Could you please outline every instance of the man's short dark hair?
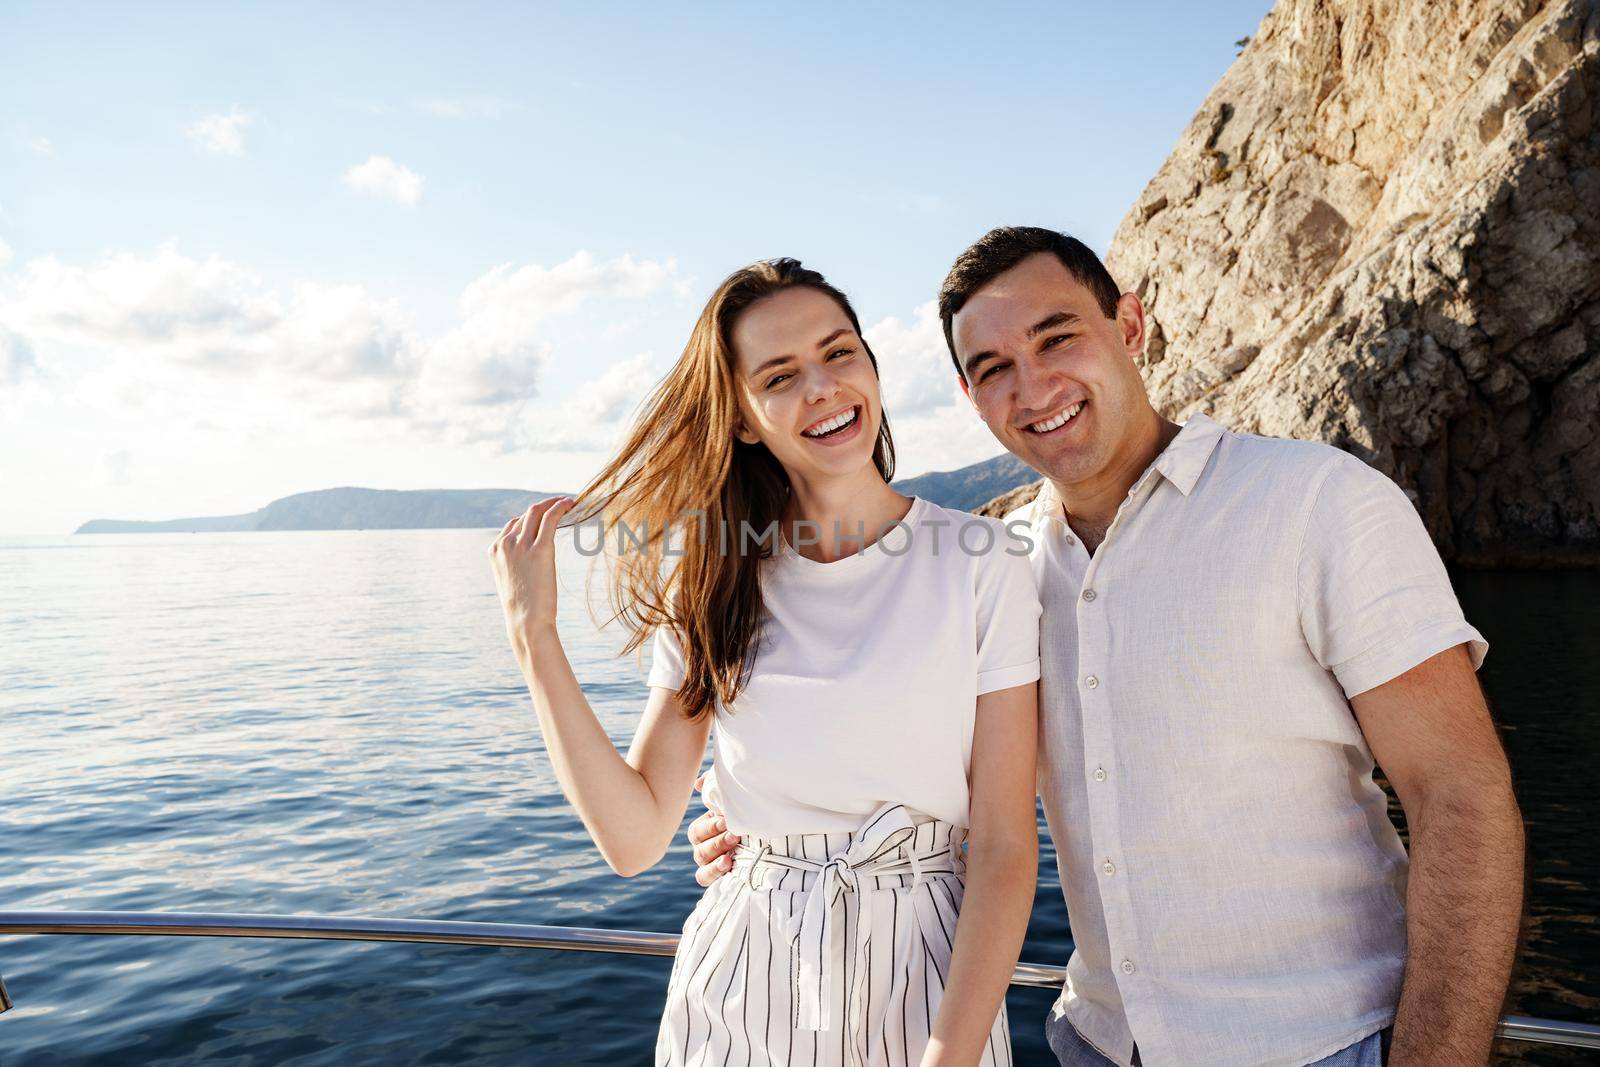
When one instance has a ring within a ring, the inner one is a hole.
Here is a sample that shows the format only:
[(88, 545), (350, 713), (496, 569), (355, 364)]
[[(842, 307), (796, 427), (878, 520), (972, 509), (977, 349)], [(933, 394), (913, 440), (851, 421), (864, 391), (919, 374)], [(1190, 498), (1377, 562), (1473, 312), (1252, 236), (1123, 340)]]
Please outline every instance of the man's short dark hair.
[(990, 231), (959, 255), (943, 283), (939, 296), (939, 309), (946, 341), (959, 377), (965, 377), (953, 340), (953, 318), (975, 292), (1031, 255), (1045, 252), (1053, 254), (1076, 280), (1088, 288), (1107, 317), (1114, 318), (1121, 291), (1097, 255), (1080, 241), (1067, 234), (1039, 227), (1000, 227)]

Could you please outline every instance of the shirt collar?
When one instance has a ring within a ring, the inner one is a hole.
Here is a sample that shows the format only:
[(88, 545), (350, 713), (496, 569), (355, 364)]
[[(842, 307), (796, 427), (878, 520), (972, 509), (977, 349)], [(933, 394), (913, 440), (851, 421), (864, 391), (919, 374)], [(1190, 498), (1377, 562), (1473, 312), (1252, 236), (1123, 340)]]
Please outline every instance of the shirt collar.
[(1196, 413), (1182, 426), (1180, 432), (1157, 458), (1154, 465), (1156, 470), (1186, 496), (1190, 495), (1209, 461), (1218, 443), (1225, 432), (1224, 428), (1204, 414)]
[[(1192, 492), (1226, 430), (1204, 414), (1195, 413), (1182, 427), (1179, 433), (1155, 460), (1153, 467), (1187, 498)], [(1062, 518), (1064, 514), (1062, 503), (1051, 482), (1046, 478), (1034, 500), (1030, 515), (1030, 524), (1035, 525), (1048, 518)]]
[(1028, 515), (1029, 525), (1035, 529), (1042, 529), (1044, 522), (1053, 517), (1064, 521), (1064, 511), (1059, 497), (1055, 491), (1052, 483), (1046, 477), (1033, 501)]

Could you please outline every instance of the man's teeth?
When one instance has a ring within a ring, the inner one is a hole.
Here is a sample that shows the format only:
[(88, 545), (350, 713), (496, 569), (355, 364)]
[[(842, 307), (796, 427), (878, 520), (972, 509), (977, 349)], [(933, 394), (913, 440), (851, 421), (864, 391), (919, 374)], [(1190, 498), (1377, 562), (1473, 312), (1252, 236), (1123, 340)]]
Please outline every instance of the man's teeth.
[(1063, 411), (1053, 418), (1029, 425), (1029, 429), (1036, 433), (1045, 433), (1060, 427), (1077, 415), (1083, 406), (1083, 402), (1079, 402)]
[(852, 408), (847, 411), (822, 422), (803, 431), (803, 435), (810, 437), (821, 437), (841, 429), (853, 423), (857, 417), (857, 409)]

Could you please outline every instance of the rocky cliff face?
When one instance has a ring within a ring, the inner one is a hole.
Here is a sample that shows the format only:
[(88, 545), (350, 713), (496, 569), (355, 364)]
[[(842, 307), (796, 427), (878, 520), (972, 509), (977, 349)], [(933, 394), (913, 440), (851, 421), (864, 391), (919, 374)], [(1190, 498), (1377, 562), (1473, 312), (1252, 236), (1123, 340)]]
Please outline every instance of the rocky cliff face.
[(1600, 142), (1600, 0), (1280, 0), (1211, 95), (1117, 231), (1107, 262), (1116, 281), (1144, 298), (1154, 323), (1143, 369), (1158, 409), (1177, 419), (1199, 410), (1238, 430), (1322, 440), (1349, 450), (1395, 478), (1411, 494), (1447, 557), (1466, 565), (1600, 564)]

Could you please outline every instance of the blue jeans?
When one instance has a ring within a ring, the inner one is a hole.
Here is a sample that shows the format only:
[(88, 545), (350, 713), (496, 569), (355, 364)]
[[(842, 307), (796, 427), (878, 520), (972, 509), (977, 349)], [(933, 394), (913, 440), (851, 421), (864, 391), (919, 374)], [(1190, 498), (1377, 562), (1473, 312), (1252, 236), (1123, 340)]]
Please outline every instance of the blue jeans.
[[(1082, 1038), (1067, 1019), (1052, 1012), (1046, 1019), (1046, 1032), (1049, 1045), (1063, 1067), (1115, 1067), (1115, 1063)], [(1328, 1057), (1318, 1060), (1306, 1067), (1382, 1067), (1391, 1030), (1385, 1029), (1360, 1040)], [(1132, 1067), (1141, 1067), (1141, 1060), (1136, 1046), (1132, 1058)]]

